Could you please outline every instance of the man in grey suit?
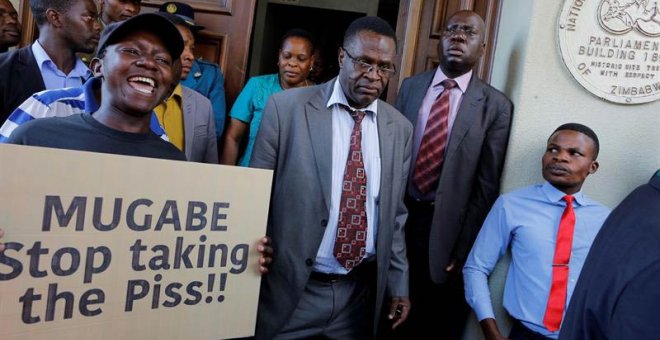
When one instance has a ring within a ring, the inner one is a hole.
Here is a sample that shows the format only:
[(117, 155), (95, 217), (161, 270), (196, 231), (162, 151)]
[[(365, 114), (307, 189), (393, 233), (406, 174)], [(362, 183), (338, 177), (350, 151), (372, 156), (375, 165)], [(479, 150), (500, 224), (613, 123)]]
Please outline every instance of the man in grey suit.
[(275, 169), (267, 234), (271, 236), (274, 252), (269, 275), (263, 277), (258, 311), (256, 335), (258, 339), (284, 339), (319, 337), (349, 339), (366, 339), (374, 336), (384, 299), (389, 296), (389, 317), (394, 328), (406, 319), (410, 306), (408, 298), (408, 274), (403, 227), (407, 214), (403, 199), (411, 157), (412, 126), (398, 111), (378, 98), (395, 72), (394, 60), (396, 51), (395, 33), (388, 23), (377, 17), (363, 17), (353, 22), (346, 31), (339, 55), (340, 72), (337, 78), (319, 86), (289, 90), (273, 95), (266, 106), (251, 162), (251, 167)]
[(512, 104), (506, 96), (478, 79), (472, 70), (479, 60), (485, 48), (484, 35), (485, 24), (479, 15), (471, 11), (460, 11), (450, 16), (439, 45), (439, 68), (403, 80), (395, 106), (415, 125), (412, 162), (406, 195), (406, 204), (409, 210), (409, 217), (406, 226), (406, 239), (410, 268), (411, 300), (413, 307), (409, 320), (400, 331), (411, 337), (423, 334), (439, 334), (440, 338), (459, 339), (469, 309), (463, 297), (462, 267), (486, 215), (497, 197), (512, 117)]
[(218, 153), (214, 117), (211, 103), (208, 98), (193, 90), (181, 85), (183, 106), (182, 107), (184, 131), (184, 152), (188, 161), (216, 164), (218, 163)]

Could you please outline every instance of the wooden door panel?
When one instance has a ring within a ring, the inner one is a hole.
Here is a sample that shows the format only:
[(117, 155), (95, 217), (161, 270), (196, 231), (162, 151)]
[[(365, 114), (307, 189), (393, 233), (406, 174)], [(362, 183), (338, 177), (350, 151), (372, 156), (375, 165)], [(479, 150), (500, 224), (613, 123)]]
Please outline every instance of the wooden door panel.
[(497, 24), (499, 13), (499, 0), (459, 1), (461, 0), (435, 0), (431, 1), (427, 0), (424, 4), (423, 18), (420, 27), (422, 34), (420, 34), (421, 40), (416, 54), (417, 58), (415, 65), (414, 74), (435, 68), (438, 64), (438, 45), (440, 41), (442, 32), (449, 17), (458, 10), (472, 10), (479, 14), (484, 20), (486, 24), (486, 34), (485, 39), (487, 46), (486, 51), (476, 69), (477, 74), (487, 82), (490, 77), (490, 67), (496, 35)]
[(478, 76), (486, 82), (490, 80), (490, 71), (493, 59), (502, 0), (401, 0), (397, 22), (397, 39), (400, 45), (400, 59), (397, 60), (400, 72), (391, 79), (388, 91), (387, 100), (394, 103), (401, 81), (410, 76), (434, 69), (438, 64), (438, 45), (447, 20), (456, 11), (465, 9), (474, 11), (484, 18), (486, 25), (486, 50), (480, 62), (475, 68)]

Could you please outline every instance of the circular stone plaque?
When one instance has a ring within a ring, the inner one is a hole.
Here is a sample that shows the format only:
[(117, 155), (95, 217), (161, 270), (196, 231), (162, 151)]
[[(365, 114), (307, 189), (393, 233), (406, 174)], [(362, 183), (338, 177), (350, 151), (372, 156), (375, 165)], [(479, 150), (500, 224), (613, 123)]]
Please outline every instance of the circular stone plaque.
[(660, 99), (660, 0), (565, 0), (559, 19), (558, 34), (560, 51), (564, 63), (572, 75), (583, 87), (596, 96), (612, 102), (624, 104), (636, 104), (649, 102)]

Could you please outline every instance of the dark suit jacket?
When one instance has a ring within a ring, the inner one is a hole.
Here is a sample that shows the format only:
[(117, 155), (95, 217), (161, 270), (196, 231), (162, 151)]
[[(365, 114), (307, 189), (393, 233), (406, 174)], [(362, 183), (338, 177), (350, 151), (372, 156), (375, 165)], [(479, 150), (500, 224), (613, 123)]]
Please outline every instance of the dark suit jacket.
[[(275, 170), (274, 174), (267, 233), (272, 239), (274, 252), (269, 274), (263, 277), (259, 302), (256, 337), (260, 339), (271, 339), (284, 325), (297, 306), (312, 271), (312, 266), (323, 237), (328, 218), (331, 198), (332, 166), (332, 110), (326, 107), (334, 85), (334, 80), (318, 86), (288, 90), (271, 96), (266, 106), (254, 149), (250, 166)], [(380, 311), (387, 290), (390, 296), (408, 296), (408, 268), (405, 251), (404, 225), (407, 214), (403, 199), (410, 161), (412, 134), (412, 126), (399, 112), (383, 101), (379, 101), (377, 117), (381, 163), (381, 176), (378, 223), (378, 233), (376, 241), (377, 274), (375, 311)], [(374, 333), (379, 314), (374, 314)]]
[(659, 339), (660, 333), (660, 170), (648, 183), (636, 189), (613, 210), (593, 242), (569, 305), (560, 333), (560, 339), (589, 340), (594, 339)]
[[(444, 283), (449, 278), (445, 269), (452, 259), (456, 259), (460, 264), (464, 262), (483, 222), (491, 206), (499, 195), (500, 179), (507, 147), (513, 111), (513, 104), (505, 95), (481, 81), (473, 74), (460, 105), (449, 140), (441, 174), (436, 192), (433, 218), (430, 231), (429, 248), (430, 274), (433, 281), (437, 283)], [(402, 83), (395, 106), (415, 125), (417, 121), (418, 113), (428, 88), (431, 84), (435, 69), (407, 79)]]
[(23, 48), (0, 54), (0, 125), (3, 124), (10, 114), (23, 102), (34, 93), (45, 90), (45, 86), (38, 65), (32, 52), (31, 45)]

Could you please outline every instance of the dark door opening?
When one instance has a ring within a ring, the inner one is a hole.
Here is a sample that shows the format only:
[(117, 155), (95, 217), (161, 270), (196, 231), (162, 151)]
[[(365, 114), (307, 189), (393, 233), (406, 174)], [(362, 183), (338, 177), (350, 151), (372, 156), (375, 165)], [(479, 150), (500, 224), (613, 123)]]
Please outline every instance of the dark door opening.
[(325, 0), (321, 1), (307, 0), (289, 1), (277, 0), (263, 1), (258, 1), (250, 57), (249, 76), (253, 76), (274, 73), (278, 71), (276, 64), (281, 36), (293, 28), (302, 28), (313, 34), (323, 62), (323, 71), (319, 78), (321, 82), (331, 79), (338, 73), (337, 58), (337, 52), (343, 40), (343, 34), (350, 23), (357, 18), (366, 15), (377, 15), (385, 19), (395, 28), (399, 4), (399, 0)]

